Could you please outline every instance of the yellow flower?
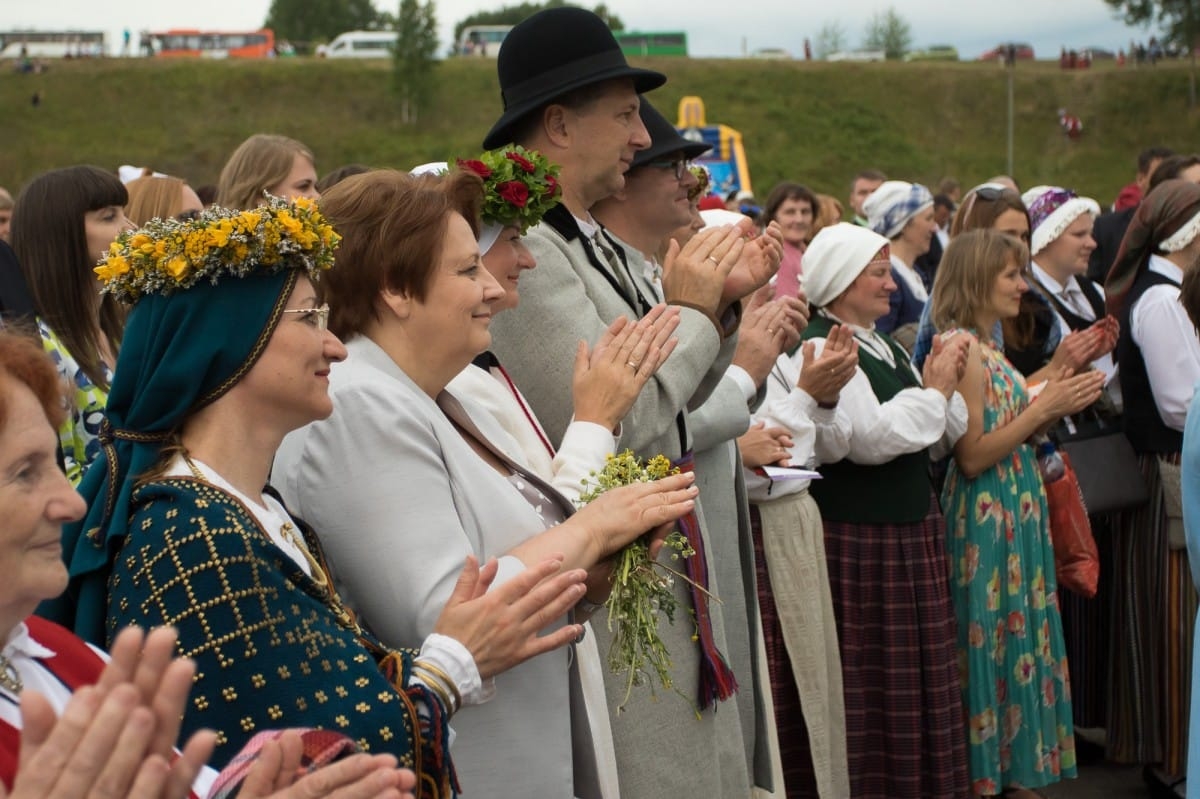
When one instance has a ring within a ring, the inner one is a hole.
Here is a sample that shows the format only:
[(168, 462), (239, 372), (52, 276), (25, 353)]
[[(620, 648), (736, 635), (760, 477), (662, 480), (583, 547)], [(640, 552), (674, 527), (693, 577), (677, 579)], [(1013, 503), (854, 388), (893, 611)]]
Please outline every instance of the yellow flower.
[(279, 212), (276, 216), (277, 223), (293, 236), (295, 236), (303, 230), (304, 226), (302, 222), (294, 217), (285, 210)]
[(196, 231), (197, 234), (203, 235), (206, 233), (205, 237), (209, 246), (219, 248), (227, 245), (230, 237), (234, 231), (234, 224), (230, 219), (225, 219), (220, 221), (217, 225), (208, 227), (203, 231)]
[(191, 270), (191, 265), (187, 258), (181, 255), (178, 255), (170, 259), (166, 266), (166, 270), (176, 281), (180, 281), (188, 275)]
[(130, 271), (130, 265), (126, 258), (122, 256), (114, 254), (105, 259), (102, 263), (95, 267), (94, 271), (99, 279), (106, 282), (126, 274)]

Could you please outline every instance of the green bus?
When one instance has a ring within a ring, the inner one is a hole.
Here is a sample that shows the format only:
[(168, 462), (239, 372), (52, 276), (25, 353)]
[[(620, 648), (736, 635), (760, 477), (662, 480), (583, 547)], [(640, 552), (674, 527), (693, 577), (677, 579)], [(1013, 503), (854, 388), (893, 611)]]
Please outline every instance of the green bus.
[(626, 56), (687, 56), (687, 36), (685, 32), (656, 32), (612, 31)]

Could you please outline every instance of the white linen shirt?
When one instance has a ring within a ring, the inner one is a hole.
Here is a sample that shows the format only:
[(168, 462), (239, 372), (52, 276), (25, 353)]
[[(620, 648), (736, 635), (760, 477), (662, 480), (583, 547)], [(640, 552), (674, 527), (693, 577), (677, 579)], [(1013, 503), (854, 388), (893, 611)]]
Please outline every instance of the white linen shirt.
[[(785, 428), (790, 434), (794, 444), (787, 450), (791, 465), (800, 468), (813, 469), (822, 464), (839, 462), (849, 453), (852, 425), (840, 402), (835, 409), (820, 408), (817, 400), (796, 385), (803, 362), (802, 348), (798, 348), (794, 356), (781, 354), (766, 381), (766, 400), (752, 418), (754, 422), (765, 422), (767, 428)], [(791, 480), (773, 481), (747, 468), (745, 476), (749, 497), (756, 502), (802, 492), (809, 487), (809, 480)]]
[[(1157, 409), (1162, 420), (1169, 427), (1179, 431), (1183, 430), (1196, 383), (1200, 378), (1200, 340), (1179, 299), (1179, 286), (1160, 284), (1151, 287), (1142, 294), (1130, 310), (1130, 335), (1141, 351)], [(1149, 269), (1178, 283), (1182, 278), (1182, 269), (1159, 255), (1151, 255)]]
[[(949, 400), (937, 389), (915, 387), (902, 390), (884, 404), (879, 402), (865, 373), (858, 366), (854, 375), (840, 393), (839, 407), (851, 421), (852, 431), (848, 456), (853, 462), (864, 465), (884, 464), (902, 455), (931, 447), (931, 457), (937, 459), (948, 453), (967, 428), (967, 408), (961, 395), (956, 391)], [(861, 349), (866, 348), (874, 355), (894, 364), (893, 354), (872, 330), (852, 326)], [(816, 356), (820, 354), (826, 340), (816, 337)]]

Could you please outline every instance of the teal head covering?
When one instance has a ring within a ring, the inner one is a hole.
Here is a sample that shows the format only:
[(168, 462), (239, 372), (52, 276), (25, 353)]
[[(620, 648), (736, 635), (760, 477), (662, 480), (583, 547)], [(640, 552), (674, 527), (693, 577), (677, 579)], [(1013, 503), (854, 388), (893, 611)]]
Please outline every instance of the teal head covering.
[[(312, 206), (276, 202), (258, 210), (218, 248), (234, 212), (215, 209), (190, 222), (152, 222), (147, 228), (122, 235), (96, 272), (110, 280), (104, 289), (135, 303), (129, 314), (100, 433), (102, 452), (86, 473), (78, 489), (89, 505), (84, 519), (63, 528), (63, 551), (70, 575), (68, 590), (60, 598), (43, 603), (38, 613), (65, 625), (90, 642), (104, 645), (107, 608), (107, 584), (112, 562), (127, 536), (131, 497), (141, 476), (158, 463), (164, 446), (193, 413), (222, 396), (252, 368), (269, 342), (303, 268), (314, 282), (331, 261), (337, 237)], [(189, 269), (172, 260), (190, 246)], [(167, 274), (146, 275), (151, 268), (167, 270)], [(137, 258), (144, 247), (148, 258)]]

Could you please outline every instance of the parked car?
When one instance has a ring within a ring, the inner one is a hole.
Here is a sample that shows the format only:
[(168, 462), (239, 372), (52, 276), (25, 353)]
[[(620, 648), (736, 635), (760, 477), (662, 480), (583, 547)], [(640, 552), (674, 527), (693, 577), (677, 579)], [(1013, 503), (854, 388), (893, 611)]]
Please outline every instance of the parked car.
[(1114, 52), (1106, 48), (1087, 46), (1078, 51), (1082, 54), (1087, 54), (1091, 60), (1111, 60), (1116, 57)]
[(874, 50), (860, 49), (849, 51), (840, 51), (829, 54), (826, 58), (827, 61), (849, 61), (870, 62), (883, 61), (887, 58), (884, 50)]
[(950, 45), (932, 45), (923, 49), (911, 51), (905, 54), (903, 60), (911, 62), (915, 61), (959, 61), (959, 54), (956, 48)]
[(980, 55), (978, 60), (983, 61), (1003, 60), (1007, 51), (1011, 48), (1014, 52), (1016, 60), (1033, 60), (1035, 56), (1032, 46), (1026, 43), (1002, 43)]

